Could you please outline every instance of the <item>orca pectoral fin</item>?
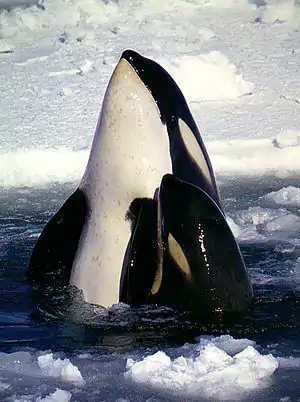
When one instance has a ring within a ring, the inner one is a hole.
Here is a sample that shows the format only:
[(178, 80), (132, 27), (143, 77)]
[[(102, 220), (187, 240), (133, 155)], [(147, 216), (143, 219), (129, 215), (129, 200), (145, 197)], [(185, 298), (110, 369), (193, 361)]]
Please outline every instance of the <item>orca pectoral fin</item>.
[(134, 305), (139, 305), (148, 303), (151, 292), (156, 275), (159, 256), (159, 250), (157, 236), (157, 201), (152, 199), (137, 199), (133, 201), (135, 211), (134, 215), (136, 216), (133, 223), (133, 231), (125, 255), (122, 271), (122, 276), (120, 290), (120, 301)]
[(163, 263), (163, 276), (161, 286), (157, 296), (158, 302), (182, 309), (192, 310), (205, 314), (209, 314), (219, 310), (228, 312), (246, 310), (249, 306), (253, 296), (252, 289), (240, 250), (222, 212), (219, 207), (210, 196), (199, 188), (186, 182), (177, 179), (172, 175), (168, 174), (163, 177), (159, 194), (159, 209), (161, 214), (162, 228), (162, 241), (164, 246)]
[(77, 189), (62, 206), (47, 224), (40, 235), (36, 243), (30, 259), (27, 276), (29, 281), (33, 283), (49, 285), (53, 284), (68, 285), (73, 262), (77, 249), (87, 212), (87, 204), (85, 196), (81, 190)]

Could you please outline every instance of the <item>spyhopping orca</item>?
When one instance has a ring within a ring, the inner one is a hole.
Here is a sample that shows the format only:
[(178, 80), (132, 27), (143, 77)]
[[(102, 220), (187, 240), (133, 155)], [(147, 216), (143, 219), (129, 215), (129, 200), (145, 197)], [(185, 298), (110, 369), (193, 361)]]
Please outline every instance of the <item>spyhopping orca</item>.
[(125, 50), (113, 73), (105, 94), (86, 169), (78, 188), (45, 227), (38, 239), (30, 259), (28, 277), (31, 283), (57, 285), (71, 284), (82, 290), (85, 301), (107, 307), (121, 301), (132, 305), (157, 304), (208, 314), (218, 311), (232, 312), (248, 309), (253, 297), (252, 288), (240, 251), (223, 214), (212, 166), (199, 132), (182, 93), (172, 78), (161, 66), (131, 50)]

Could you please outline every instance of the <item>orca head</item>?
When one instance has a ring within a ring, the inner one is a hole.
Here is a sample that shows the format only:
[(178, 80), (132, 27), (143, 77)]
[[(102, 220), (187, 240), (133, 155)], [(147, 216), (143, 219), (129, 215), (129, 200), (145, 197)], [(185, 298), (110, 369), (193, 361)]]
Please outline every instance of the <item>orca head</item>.
[[(126, 158), (138, 158), (146, 149), (146, 155), (143, 159), (142, 164), (148, 163), (149, 169), (153, 168), (153, 161), (158, 160), (161, 165), (160, 169), (165, 170), (160, 178), (166, 173), (172, 173), (178, 178), (197, 186), (205, 191), (220, 205), (219, 196), (213, 171), (209, 157), (196, 124), (191, 114), (186, 101), (181, 91), (173, 79), (166, 70), (157, 63), (131, 50), (125, 50), (122, 55), (113, 73), (105, 94), (99, 119), (95, 134), (89, 161), (97, 160), (103, 148), (112, 150), (112, 155), (118, 147), (130, 150), (122, 155), (124, 161), (122, 175), (126, 176), (126, 164)], [(94, 163), (89, 163), (83, 181), (88, 181), (86, 179)], [(133, 144), (128, 142), (126, 137), (129, 130), (133, 139)], [(147, 141), (140, 149), (138, 144), (144, 141), (145, 136), (147, 136)], [(149, 155), (154, 152), (158, 153), (156, 157)], [(107, 136), (98, 134), (110, 132)], [(145, 193), (138, 196), (145, 196)]]
[[(121, 195), (128, 192), (128, 182), (132, 183), (136, 188), (143, 187), (142, 180), (145, 185), (152, 184), (153, 170), (160, 172), (150, 194), (159, 186), (162, 175), (172, 171), (170, 153), (170, 146), (166, 128), (161, 122), (159, 107), (143, 81), (138, 74), (136, 70), (126, 58), (122, 56), (114, 70), (106, 89), (96, 129), (86, 170), (80, 188), (89, 183), (103, 182), (100, 170), (108, 174), (114, 183), (125, 184), (117, 192)], [(143, 192), (137, 191), (136, 198), (148, 196), (149, 191)], [(107, 164), (103, 170), (103, 163)], [(141, 183), (135, 182), (137, 178)], [(139, 165), (141, 172), (139, 173)]]
[(186, 101), (180, 89), (174, 80), (166, 70), (157, 63), (152, 60), (142, 56), (136, 52), (131, 50), (127, 50), (123, 52), (120, 61), (126, 60), (134, 69), (141, 80), (152, 96), (157, 105), (162, 123), (166, 126), (169, 138), (170, 146), (170, 154), (172, 162), (172, 172), (178, 178), (202, 188), (220, 205), (219, 196), (211, 163), (207, 152), (196, 124), (192, 116)]
[(221, 210), (215, 202), (206, 192), (191, 184), (178, 179), (173, 175), (168, 174), (163, 177), (159, 192), (158, 203), (158, 221), (162, 227), (158, 239), (162, 244), (163, 253), (162, 260), (158, 266), (155, 281), (152, 287), (153, 301), (160, 304), (167, 304), (179, 309), (195, 311), (203, 315), (209, 315), (215, 312), (236, 312), (247, 310), (252, 302), (253, 294), (251, 285), (240, 250)]

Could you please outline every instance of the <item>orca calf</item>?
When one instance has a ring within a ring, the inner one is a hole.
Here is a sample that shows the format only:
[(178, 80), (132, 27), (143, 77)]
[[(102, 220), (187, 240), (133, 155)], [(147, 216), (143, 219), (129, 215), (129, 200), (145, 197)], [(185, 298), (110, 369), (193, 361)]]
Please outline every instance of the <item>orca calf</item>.
[(250, 307), (253, 297), (252, 287), (238, 246), (223, 214), (212, 166), (199, 132), (182, 93), (172, 78), (161, 66), (131, 50), (125, 50), (113, 73), (105, 94), (87, 166), (78, 188), (45, 227), (36, 243), (29, 263), (28, 278), (31, 283), (53, 286), (71, 284), (82, 291), (85, 301), (107, 307), (120, 301), (133, 305), (158, 304), (208, 315), (217, 311), (236, 312), (246, 310)]

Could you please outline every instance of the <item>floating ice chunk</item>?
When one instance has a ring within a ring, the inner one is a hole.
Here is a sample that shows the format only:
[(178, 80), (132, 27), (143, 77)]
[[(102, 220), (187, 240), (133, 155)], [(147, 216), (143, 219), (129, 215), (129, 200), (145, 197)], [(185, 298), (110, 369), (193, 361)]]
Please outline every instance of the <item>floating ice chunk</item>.
[(76, 68), (69, 69), (65, 70), (61, 70), (49, 72), (48, 76), (51, 77), (65, 76), (80, 75), (86, 74), (94, 69), (94, 62), (90, 60), (86, 59), (81, 65)]
[(12, 385), (6, 382), (2, 382), (0, 378), (0, 392), (5, 390), (6, 389), (7, 389)]
[(89, 22), (96, 22), (103, 21), (106, 16), (110, 14), (118, 11), (118, 2), (109, 2), (109, 4), (105, 4), (105, 2), (101, 2), (93, 0), (76, 0), (76, 5), (81, 14), (81, 18), (85, 18)]
[(246, 210), (241, 210), (234, 214), (234, 218), (241, 230), (237, 237), (244, 240), (251, 240), (251, 234), (259, 236), (262, 235), (273, 235), (277, 232), (288, 234), (294, 234), (300, 230), (300, 218), (284, 209), (274, 209), (258, 207), (250, 207)]
[(17, 7), (22, 7), (27, 6), (34, 5), (38, 2), (35, 0), (0, 0), (0, 9), (6, 9), (10, 10)]
[(13, 53), (15, 49), (15, 46), (7, 41), (0, 39), (0, 54), (6, 54)]
[(274, 250), (277, 252), (284, 254), (293, 254), (295, 252), (296, 248), (294, 244), (286, 243), (284, 244), (279, 244), (275, 246)]
[(248, 225), (250, 226), (245, 226), (237, 237), (238, 241), (241, 242), (254, 244), (266, 242), (267, 238), (265, 234), (260, 233), (255, 226), (252, 226)]
[[(246, 210), (242, 210), (235, 213), (233, 217), (227, 218), (228, 223), (235, 237), (240, 241), (246, 242), (249, 241), (254, 242), (258, 242), (265, 241), (265, 236), (258, 232), (258, 228), (261, 223), (267, 220), (270, 220), (269, 211), (260, 207), (250, 207)], [(274, 214), (276, 216), (278, 215)]]
[(291, 397), (287, 396), (281, 398), (280, 397), (279, 402), (290, 402), (291, 401)]
[(234, 359), (236, 363), (240, 368), (241, 374), (237, 374), (237, 378), (242, 388), (253, 389), (261, 387), (260, 381), (273, 374), (273, 373), (278, 367), (278, 362), (271, 354), (267, 355), (261, 355), (253, 346), (249, 346), (241, 352), (235, 355)]
[(298, 216), (291, 214), (288, 214), (275, 218), (264, 225), (264, 229), (271, 232), (277, 232), (275, 231), (286, 232), (295, 233), (299, 231), (300, 229), (300, 219)]
[(22, 351), (17, 352), (9, 353), (0, 353), (0, 369), (8, 372), (12, 372), (21, 374), (25, 374), (29, 371), (38, 375), (38, 369), (34, 363), (34, 357), (28, 352)]
[(32, 355), (28, 352), (22, 351), (18, 351), (20, 352), (15, 352), (8, 354), (4, 353), (0, 353), (0, 362), (7, 368), (11, 367), (13, 365), (21, 363), (26, 364), (30, 363), (34, 360), (33, 359)]
[[(71, 2), (65, 2), (63, 7), (59, 6), (59, 2), (56, 1), (46, 2), (45, 11), (41, 13), (42, 4), (37, 4), (39, 1), (35, 1), (36, 5), (26, 8), (21, 8), (19, 7), (9, 11), (0, 13), (0, 35), (4, 38), (20, 35), (26, 39), (26, 36), (31, 33), (41, 32), (46, 29), (57, 27), (74, 26), (78, 23), (81, 17), (80, 12), (77, 10), (76, 5)], [(33, 0), (29, 0), (28, 2), (33, 3)], [(8, 4), (11, 0), (7, 0)]]
[(80, 74), (82, 75), (87, 73), (93, 70), (94, 68), (94, 62), (90, 60), (86, 59), (83, 64), (79, 67)]
[(206, 27), (200, 27), (197, 32), (197, 36), (201, 38), (201, 40), (206, 41), (211, 39), (215, 37), (215, 33), (210, 29)]
[(287, 130), (277, 134), (276, 138), (272, 142), (274, 146), (283, 149), (281, 148), (300, 146), (300, 133), (298, 132), (293, 131), (289, 130)]
[(285, 206), (300, 207), (300, 188), (291, 186), (287, 186), (289, 187), (284, 187), (281, 189), (277, 191), (269, 193), (261, 197), (260, 199), (268, 202), (268, 204), (272, 204)]
[[(253, 84), (244, 80), (242, 76), (238, 74), (235, 66), (228, 59), (225, 55), (218, 51), (213, 51), (197, 56), (183, 56), (171, 62), (165, 58), (157, 60), (174, 78), (186, 97), (191, 101), (218, 100), (234, 99), (251, 92), (253, 89)], [(189, 80), (192, 75), (193, 80)]]
[[(27, 394), (16, 397), (12, 400), (15, 402), (23, 402), (28, 401), (33, 402), (68, 402), (71, 398), (71, 393), (63, 390), (58, 389), (53, 393), (45, 397), (45, 388), (37, 386), (37, 389), (31, 388), (37, 379), (37, 384), (44, 383), (53, 383), (53, 380), (47, 379), (47, 377), (53, 377), (65, 381), (71, 382), (78, 387), (84, 385), (84, 381), (80, 372), (77, 367), (72, 364), (68, 359), (54, 359), (52, 353), (40, 356), (36, 359), (36, 353), (32, 353), (24, 351), (10, 353), (0, 353), (0, 391), (8, 390), (7, 392), (15, 390), (16, 383), (23, 384), (28, 384)], [(53, 391), (51, 387), (47, 392)]]
[(32, 31), (36, 29), (37, 27), (38, 22), (39, 22), (34, 13), (31, 13), (25, 12), (20, 15), (20, 19), (24, 26)]
[(71, 363), (69, 359), (54, 359), (52, 353), (44, 355), (38, 357), (38, 364), (44, 374), (48, 376), (55, 377), (59, 377), (66, 381), (75, 382), (79, 385), (83, 385), (84, 381), (80, 372), (78, 368)]
[(215, 344), (219, 348), (232, 356), (240, 352), (249, 346), (255, 346), (256, 342), (245, 338), (243, 339), (235, 339), (229, 335), (222, 335), (218, 337), (203, 337), (203, 336), (196, 338), (199, 342), (199, 347), (198, 345), (197, 350), (201, 350), (205, 346), (211, 343)]
[(24, 395), (13, 399), (13, 402), (64, 402), (69, 402), (72, 396), (70, 392), (59, 389), (56, 390), (56, 391), (43, 398), (42, 396), (37, 397), (33, 395)]
[(160, 351), (141, 360), (136, 362), (132, 359), (127, 359), (125, 377), (130, 378), (134, 381), (140, 383), (173, 393), (180, 393), (184, 397), (194, 397), (200, 394), (205, 397), (221, 400), (231, 400), (238, 399), (244, 392), (263, 388), (268, 384), (268, 380), (278, 366), (278, 361), (271, 355), (262, 355), (251, 345), (251, 341), (244, 340), (239, 344), (239, 348), (246, 346), (243, 350), (232, 356), (216, 344), (229, 346), (234, 340), (230, 337), (224, 338), (214, 338), (201, 344), (198, 355), (186, 358), (182, 356), (178, 357), (173, 360), (164, 352)]
[(62, 87), (60, 92), (58, 93), (62, 96), (72, 96), (74, 93), (74, 89), (70, 86), (65, 86), (63, 87)]
[(38, 397), (36, 400), (36, 402), (69, 402), (72, 396), (73, 395), (69, 392), (64, 390), (58, 389), (55, 392), (50, 394), (44, 398)]
[(246, 210), (243, 210), (239, 211), (237, 215), (240, 220), (245, 223), (250, 223), (257, 226), (257, 225), (261, 225), (279, 217), (285, 216), (287, 212), (286, 211), (281, 209), (277, 210), (266, 208), (261, 207), (257, 206), (258, 207), (250, 207)]
[(92, 357), (91, 353), (80, 353), (82, 354), (78, 355), (78, 358), (81, 359), (90, 359)]
[(48, 76), (50, 77), (67, 76), (80, 75), (80, 69), (76, 68), (72, 69), (56, 71), (49, 72)]
[(274, 4), (269, 4), (265, 6), (267, 7), (262, 8), (261, 13), (260, 20), (265, 23), (274, 23), (279, 22), (277, 23), (288, 21), (292, 21), (295, 16), (297, 12), (297, 8), (291, 3), (293, 2), (289, 0), (285, 0)]
[(18, 397), (14, 396), (12, 400), (11, 398), (9, 401), (16, 402), (34, 402), (32, 401), (36, 402), (36, 397), (33, 395), (22, 395)]
[(148, 377), (151, 373), (155, 374), (159, 371), (167, 370), (171, 365), (171, 360), (169, 356), (167, 356), (165, 352), (159, 351), (158, 352), (145, 358), (145, 359), (139, 362), (135, 362), (132, 358), (127, 359), (126, 368), (128, 368), (130, 372), (132, 377), (138, 381), (136, 382), (142, 382), (147, 381)]

